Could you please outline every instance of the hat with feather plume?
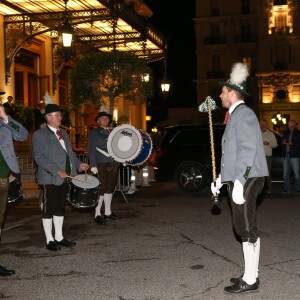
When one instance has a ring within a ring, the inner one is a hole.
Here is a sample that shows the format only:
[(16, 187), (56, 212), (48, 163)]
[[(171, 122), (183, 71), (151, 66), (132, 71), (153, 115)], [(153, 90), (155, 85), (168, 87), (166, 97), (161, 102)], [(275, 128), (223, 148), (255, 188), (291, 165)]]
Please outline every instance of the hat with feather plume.
[(55, 112), (59, 112), (60, 110), (58, 105), (54, 103), (53, 99), (51, 97), (48, 92), (46, 92), (43, 98), (44, 98), (46, 106), (45, 108), (45, 112), (44, 115), (45, 115)]
[(252, 95), (246, 91), (246, 80), (249, 75), (248, 65), (241, 63), (235, 63), (232, 68), (229, 80), (226, 82), (219, 82), (218, 85), (221, 86), (226, 86), (232, 89), (236, 90), (240, 92), (245, 96), (249, 97)]

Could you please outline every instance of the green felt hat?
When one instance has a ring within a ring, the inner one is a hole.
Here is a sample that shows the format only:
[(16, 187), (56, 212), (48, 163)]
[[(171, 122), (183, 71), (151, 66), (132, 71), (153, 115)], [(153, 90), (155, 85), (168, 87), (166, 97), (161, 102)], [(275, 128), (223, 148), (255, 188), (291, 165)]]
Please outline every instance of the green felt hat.
[(218, 85), (221, 86), (225, 86), (238, 91), (242, 93), (245, 96), (249, 97), (252, 95), (247, 91), (246, 84), (246, 80), (249, 75), (248, 69), (247, 65), (240, 63), (235, 63), (232, 68), (232, 69), (229, 80), (225, 82), (219, 82)]

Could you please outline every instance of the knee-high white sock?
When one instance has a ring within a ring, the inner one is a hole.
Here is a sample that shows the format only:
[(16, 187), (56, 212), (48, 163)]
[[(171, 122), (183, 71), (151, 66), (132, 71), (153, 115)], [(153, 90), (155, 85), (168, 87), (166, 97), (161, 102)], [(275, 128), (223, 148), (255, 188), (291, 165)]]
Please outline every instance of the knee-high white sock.
[(256, 244), (255, 242), (255, 247), (256, 263), (256, 278), (260, 277), (259, 276), (259, 266), (260, 250), (260, 238), (258, 238)]
[(105, 215), (110, 215), (111, 213), (111, 208), (112, 194), (104, 194), (105, 211)]
[[(243, 251), (244, 257), (245, 269), (243, 277), (243, 279), (247, 284), (251, 285), (255, 283), (256, 281), (257, 263), (256, 242), (255, 244), (247, 242), (243, 242)], [(259, 254), (258, 252), (258, 256), (259, 258)]]
[(103, 194), (102, 196), (101, 194), (98, 200), (98, 204), (95, 209), (95, 217), (100, 216), (101, 216), (101, 209), (104, 198)]
[(49, 218), (42, 218), (42, 222), (46, 238), (46, 241), (47, 245), (50, 241), (54, 241), (54, 239), (52, 233), (52, 225), (53, 221), (52, 218), (48, 219)]
[(53, 220), (55, 231), (55, 240), (57, 241), (61, 241), (63, 239), (62, 228), (63, 228), (64, 216), (53, 216)]

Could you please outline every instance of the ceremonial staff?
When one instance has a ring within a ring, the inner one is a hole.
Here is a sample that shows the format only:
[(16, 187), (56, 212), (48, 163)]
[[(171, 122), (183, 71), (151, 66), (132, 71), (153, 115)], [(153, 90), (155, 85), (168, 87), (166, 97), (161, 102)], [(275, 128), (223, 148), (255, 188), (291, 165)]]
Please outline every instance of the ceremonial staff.
[[(214, 140), (213, 127), (212, 118), (212, 110), (218, 109), (217, 108), (215, 101), (209, 96), (207, 96), (205, 101), (199, 106), (199, 111), (202, 112), (207, 112), (208, 114), (209, 120), (210, 140), (211, 149), (212, 167), (212, 176), (213, 182), (216, 182), (217, 177), (216, 174), (216, 166), (215, 157)], [(213, 205), (219, 205), (221, 200), (219, 194), (217, 194), (212, 196), (211, 198)]]

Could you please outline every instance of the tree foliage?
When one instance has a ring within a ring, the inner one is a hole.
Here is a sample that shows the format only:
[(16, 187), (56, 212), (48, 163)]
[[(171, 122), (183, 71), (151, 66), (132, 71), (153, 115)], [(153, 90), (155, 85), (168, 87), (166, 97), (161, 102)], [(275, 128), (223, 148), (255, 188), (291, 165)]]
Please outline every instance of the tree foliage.
[(152, 81), (147, 82), (143, 81), (142, 75), (146, 73), (151, 74), (151, 70), (144, 59), (139, 58), (133, 54), (122, 52), (115, 51), (111, 52), (97, 53), (83, 57), (77, 61), (76, 65), (71, 74), (71, 97), (70, 101), (73, 110), (77, 110), (83, 104), (88, 101), (97, 109), (104, 103), (106, 98), (110, 100), (110, 109), (112, 113), (115, 98), (121, 95), (130, 100), (143, 102), (152, 95)]

